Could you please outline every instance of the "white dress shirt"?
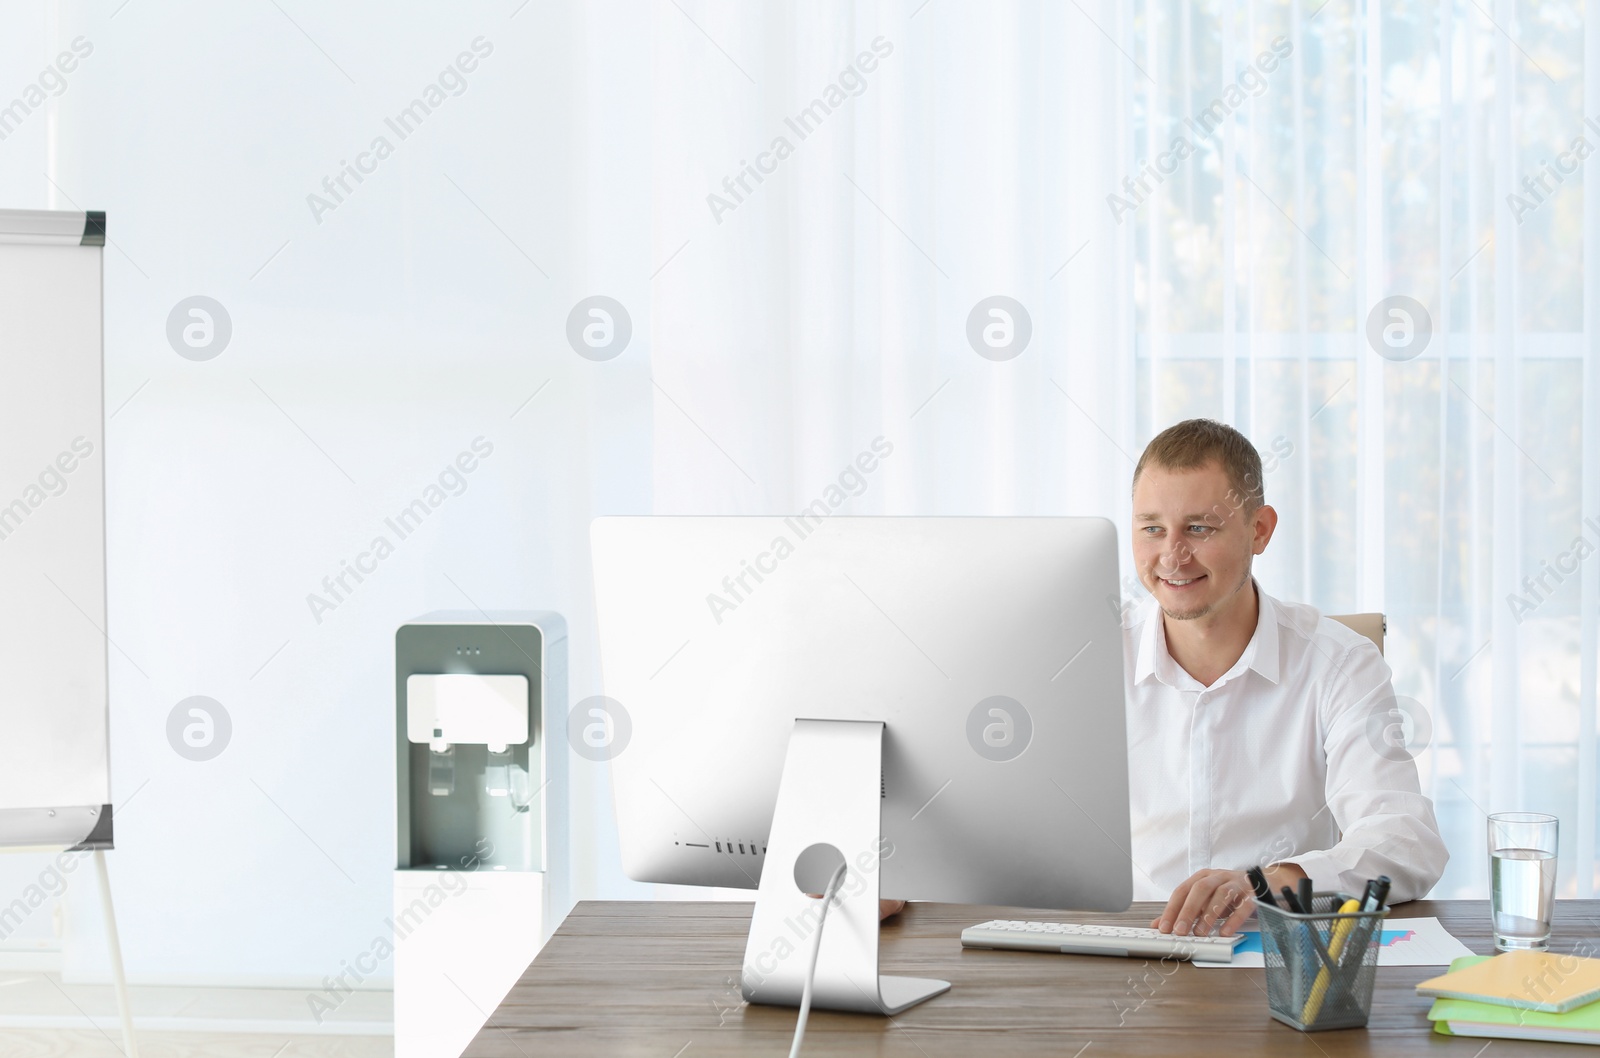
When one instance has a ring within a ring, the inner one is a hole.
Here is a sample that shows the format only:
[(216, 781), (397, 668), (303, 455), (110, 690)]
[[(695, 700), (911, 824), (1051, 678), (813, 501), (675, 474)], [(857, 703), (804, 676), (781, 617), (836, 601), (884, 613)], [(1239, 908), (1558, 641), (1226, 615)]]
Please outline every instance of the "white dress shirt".
[(1276, 601), (1255, 584), (1260, 611), (1256, 631), (1237, 662), (1210, 687), (1201, 686), (1168, 653), (1161, 612), (1153, 599), (1124, 626), (1134, 899), (1167, 899), (1175, 887), (1201, 868), (1242, 869), (1291, 861), (1305, 871), (1317, 890), (1341, 890), (1359, 897), (1368, 879), (1386, 873), (1392, 880), (1390, 903), (1423, 897), (1439, 878), (1448, 859), (1430, 798), (1421, 795), (1416, 764), (1375, 733), (1388, 727), (1393, 694), (1389, 667), (1372, 641), (1304, 605)]

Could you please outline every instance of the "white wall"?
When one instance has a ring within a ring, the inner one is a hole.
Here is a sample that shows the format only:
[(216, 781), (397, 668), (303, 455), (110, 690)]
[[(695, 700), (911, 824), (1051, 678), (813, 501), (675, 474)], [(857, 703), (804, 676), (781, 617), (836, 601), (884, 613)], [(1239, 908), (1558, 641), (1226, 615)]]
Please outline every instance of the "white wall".
[[(596, 692), (585, 531), (592, 515), (649, 510), (648, 328), (641, 325), (625, 358), (598, 364), (576, 357), (563, 336), (567, 309), (590, 292), (645, 303), (649, 228), (639, 226), (636, 268), (609, 274), (581, 253), (589, 226), (613, 221), (576, 210), (585, 140), (575, 7), (492, 5), (320, 11), (311, 5), (139, 3), (71, 6), (53, 20), (43, 3), (8, 7), (0, 42), (0, 96), (19, 89), (62, 43), (83, 35), (94, 47), (59, 98), (0, 144), (0, 202), (9, 207), (107, 210), (106, 326), (115, 850), (110, 856), (127, 968), (136, 980), (316, 981), (368, 946), (389, 914), (393, 840), (393, 631), (401, 620), (435, 608), (550, 608), (567, 614), (573, 630), (573, 699)], [(347, 600), (315, 620), (307, 600), (411, 501), (480, 436), (494, 452)], [(582, 841), (579, 892), (620, 894), (602, 772), (577, 760), (575, 818)], [(217, 299), (232, 319), (232, 340), (219, 356), (199, 363), (178, 356), (165, 337), (169, 310), (196, 293)], [(213, 697), (231, 718), (231, 743), (214, 760), (191, 762), (168, 745), (167, 714), (190, 695)], [(467, 81), (404, 142), (383, 125), (478, 37), (493, 47)], [(316, 221), (305, 197), (381, 133), (397, 148), (342, 204)], [(84, 945), (68, 953), (71, 972), (99, 976), (97, 907), (88, 898), (73, 904)], [(0, 857), (0, 886), (20, 888), (39, 868), (23, 857)], [(557, 95), (579, 106), (522, 105)]]

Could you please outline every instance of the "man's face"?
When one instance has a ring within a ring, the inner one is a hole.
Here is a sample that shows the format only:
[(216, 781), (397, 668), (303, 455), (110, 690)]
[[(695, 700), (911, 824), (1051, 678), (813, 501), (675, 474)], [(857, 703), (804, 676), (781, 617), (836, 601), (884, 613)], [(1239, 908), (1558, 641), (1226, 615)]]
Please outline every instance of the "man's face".
[(1210, 615), (1231, 604), (1239, 591), (1249, 584), (1252, 556), (1263, 551), (1275, 524), (1275, 511), (1265, 506), (1249, 513), (1219, 462), (1214, 461), (1196, 469), (1178, 470), (1148, 465), (1138, 478), (1133, 497), (1133, 556), (1141, 581), (1170, 619), (1189, 620)]

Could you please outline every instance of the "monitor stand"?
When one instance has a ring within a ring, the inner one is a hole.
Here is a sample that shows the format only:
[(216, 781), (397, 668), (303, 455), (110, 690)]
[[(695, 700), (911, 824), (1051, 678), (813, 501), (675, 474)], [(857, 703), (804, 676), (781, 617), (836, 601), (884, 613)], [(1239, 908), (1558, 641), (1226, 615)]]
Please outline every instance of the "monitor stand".
[(799, 1007), (822, 901), (806, 894), (796, 882), (795, 867), (803, 852), (822, 845), (812, 856), (831, 856), (835, 866), (841, 853), (847, 864), (845, 878), (826, 917), (815, 972), (812, 1005), (818, 1009), (893, 1015), (950, 989), (949, 981), (878, 975), (883, 722), (797, 719), (788, 745), (745, 955), (741, 992), (748, 1002)]

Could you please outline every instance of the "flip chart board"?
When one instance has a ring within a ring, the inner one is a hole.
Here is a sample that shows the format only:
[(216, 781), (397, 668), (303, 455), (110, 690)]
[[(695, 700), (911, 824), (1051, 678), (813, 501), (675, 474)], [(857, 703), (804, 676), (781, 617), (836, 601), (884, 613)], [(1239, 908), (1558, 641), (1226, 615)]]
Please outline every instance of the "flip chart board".
[(0, 210), (0, 847), (111, 847), (106, 616), (102, 286), (105, 217), (101, 213)]

